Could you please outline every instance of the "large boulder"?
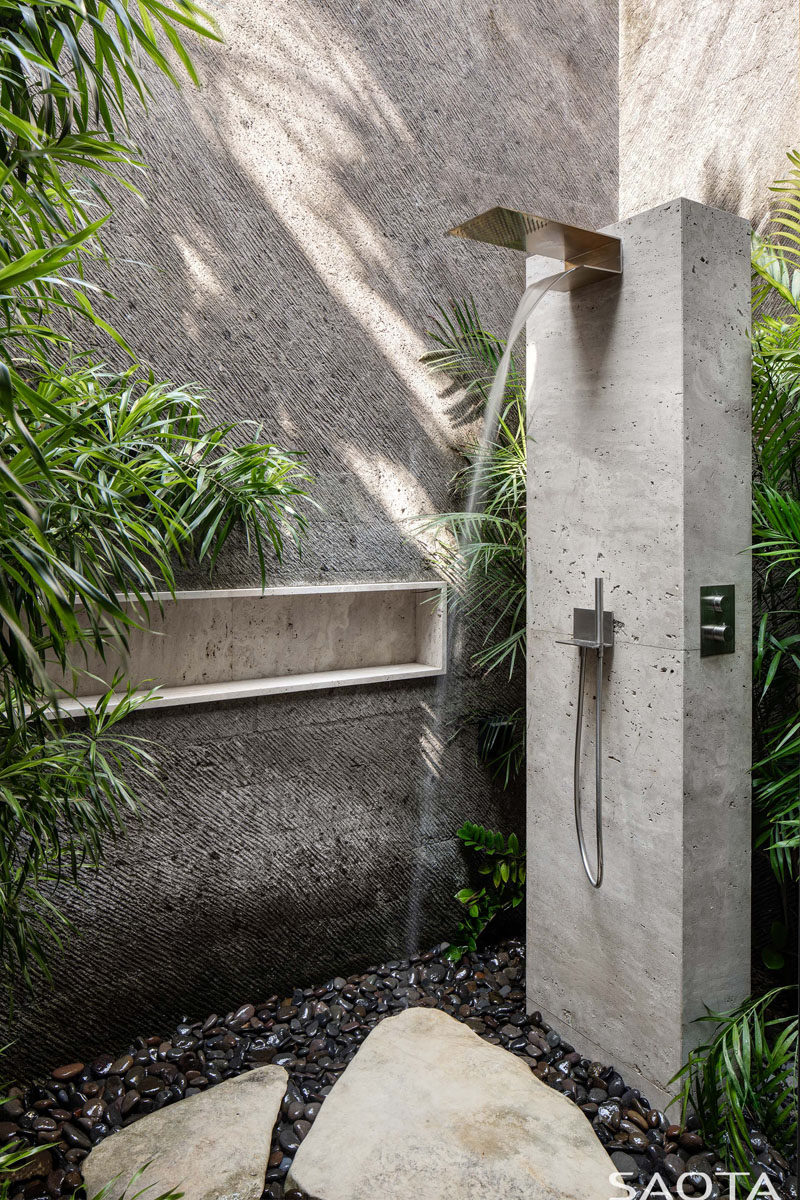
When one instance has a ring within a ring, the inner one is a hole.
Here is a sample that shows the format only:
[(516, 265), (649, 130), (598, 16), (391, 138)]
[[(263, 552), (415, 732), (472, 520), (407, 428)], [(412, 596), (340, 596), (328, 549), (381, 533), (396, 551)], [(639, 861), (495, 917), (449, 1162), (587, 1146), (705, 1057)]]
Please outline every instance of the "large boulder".
[(371, 1033), (326, 1100), (309, 1134), (298, 1149), (287, 1183), (317, 1200), (485, 1200), (606, 1200), (619, 1194), (608, 1179), (615, 1168), (582, 1112), (565, 1097), (541, 1082), (522, 1059), (481, 1039), (466, 1026), (439, 1010), (416, 1008), (382, 1021)]
[(144, 1197), (154, 1197), (172, 1187), (183, 1192), (186, 1200), (260, 1200), (263, 1191), (273, 1129), (286, 1088), (287, 1074), (283, 1068), (269, 1065), (248, 1072), (153, 1113), (108, 1137), (91, 1151), (82, 1168), (88, 1197), (93, 1197), (104, 1185), (116, 1180), (107, 1200), (118, 1200), (138, 1170), (150, 1163), (146, 1173), (128, 1195), (134, 1195), (141, 1187), (150, 1186)]

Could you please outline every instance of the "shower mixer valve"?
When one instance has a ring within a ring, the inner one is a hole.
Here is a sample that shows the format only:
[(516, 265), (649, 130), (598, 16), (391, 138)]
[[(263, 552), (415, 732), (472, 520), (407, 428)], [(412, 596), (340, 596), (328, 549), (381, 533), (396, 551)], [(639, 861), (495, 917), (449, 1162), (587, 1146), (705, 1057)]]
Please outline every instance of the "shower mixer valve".
[[(590, 884), (595, 888), (601, 887), (603, 876), (602, 777), (602, 720), (604, 651), (613, 648), (614, 632), (613, 613), (604, 609), (604, 579), (599, 577), (595, 579), (595, 609), (574, 608), (573, 613), (573, 637), (569, 639), (558, 639), (560, 643), (579, 647), (580, 660), (575, 740), (573, 783), (574, 812), (579, 849), (584, 869)], [(596, 867), (592, 869), (583, 830), (580, 774), (584, 697), (586, 682), (586, 664), (589, 651), (594, 651), (596, 656), (595, 768), (595, 793)]]
[(735, 585), (714, 585), (701, 587), (700, 592), (700, 652), (702, 657), (733, 653), (735, 649)]

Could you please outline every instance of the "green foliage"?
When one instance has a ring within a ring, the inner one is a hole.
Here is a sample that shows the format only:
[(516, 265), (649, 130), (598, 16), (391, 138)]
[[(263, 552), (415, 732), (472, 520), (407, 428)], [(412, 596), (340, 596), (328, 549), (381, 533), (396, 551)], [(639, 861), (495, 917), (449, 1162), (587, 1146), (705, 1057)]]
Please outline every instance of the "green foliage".
[(525, 712), (522, 707), (507, 713), (491, 713), (474, 718), (477, 729), (477, 752), (479, 760), (487, 767), (492, 778), (506, 788), (519, 776), (525, 762)]
[[(416, 519), (415, 528), (419, 535), (433, 535), (432, 564), (451, 583), (450, 594), (464, 614), (479, 618), (483, 629), (483, 646), (474, 656), (475, 665), (488, 672), (503, 667), (511, 677), (525, 660), (526, 569), (525, 524), (527, 447), (526, 443), (524, 378), (512, 357), (507, 380), (504, 405), (495, 440), (479, 463), (479, 443), (471, 442), (463, 450), (467, 465), (451, 481), (455, 497), (465, 501), (478, 477), (479, 486), (474, 512), (456, 511)], [(434, 374), (445, 374), (461, 392), (466, 418), (481, 417), (505, 343), (483, 328), (474, 301), (452, 301), (448, 309), (441, 307), (428, 335), (435, 348), (422, 357)], [(518, 709), (510, 713), (479, 714), (465, 719), (478, 728), (478, 758), (488, 766), (491, 776), (506, 787), (518, 776), (525, 754), (525, 724)]]
[[(754, 660), (754, 833), (756, 852), (766, 854), (783, 894), (785, 914), (790, 913), (789, 888), (797, 877), (797, 853), (800, 846), (800, 569), (800, 154), (791, 154), (792, 173), (773, 188), (780, 198), (767, 235), (753, 238), (753, 414), (754, 492), (753, 502), (754, 608), (758, 624)], [(777, 988), (729, 1013), (711, 1013), (705, 1019), (717, 1026), (711, 1040), (693, 1052), (679, 1076), (683, 1103), (694, 1105), (708, 1143), (722, 1148), (732, 1169), (748, 1172), (755, 1157), (747, 1127), (759, 1128), (780, 1151), (792, 1156), (796, 1131), (797, 1019), (777, 1012), (775, 1002), (784, 989)], [(765, 965), (776, 972), (795, 965), (793, 938), (785, 920), (772, 923), (770, 942), (761, 949)]]
[[(470, 402), (466, 415), (473, 418), (482, 415), (496, 371), (505, 349), (505, 343), (483, 328), (474, 299), (463, 301), (451, 300), (449, 309), (437, 305), (438, 316), (427, 336), (435, 347), (420, 359), (435, 374), (444, 374), (462, 389), (464, 401)], [(524, 401), (524, 375), (518, 369), (512, 357), (507, 380), (507, 394)]]
[(7, 326), (0, 347), (8, 356), (10, 340), (35, 338), (40, 345), (60, 340), (51, 328), (40, 325), (41, 317), (56, 308), (65, 308), (92, 321), (105, 331), (114, 333), (95, 311), (88, 295), (100, 290), (86, 279), (85, 266), (92, 257), (105, 255), (99, 232), (112, 206), (107, 189), (116, 185), (131, 187), (129, 175), (144, 165), (127, 132), (126, 94), (146, 103), (149, 93), (142, 66), (148, 61), (177, 84), (179, 69), (197, 82), (182, 36), (219, 37), (212, 19), (189, 0), (80, 0), (0, 0), (0, 303)]
[(769, 231), (764, 236), (754, 235), (752, 247), (752, 264), (756, 282), (754, 290), (754, 302), (757, 309), (771, 295), (781, 299), (789, 309), (796, 309), (800, 298), (800, 189), (800, 151), (787, 152), (791, 169), (786, 178), (775, 182), (770, 190), (779, 198), (773, 207)]
[(791, 1157), (794, 1152), (797, 1128), (795, 1081), (798, 1035), (798, 1019), (769, 1015), (770, 1008), (781, 994), (790, 989), (777, 988), (729, 1012), (723, 1013), (710, 1012), (702, 1019), (716, 1026), (712, 1038), (692, 1052), (688, 1060), (673, 1082), (679, 1081), (683, 1115), (691, 1105), (698, 1115), (703, 1135), (708, 1145), (720, 1148), (729, 1168), (753, 1176), (753, 1184), (761, 1166), (754, 1168), (756, 1156), (751, 1144), (748, 1126), (758, 1128), (778, 1151)]
[(8, 631), (0, 640), (0, 672), (31, 673), (50, 651), (65, 666), (69, 644), (88, 636), (99, 650), (112, 622), (122, 629), (128, 620), (116, 593), (144, 599), (160, 587), (173, 588), (172, 556), (190, 553), (212, 568), (233, 528), (243, 528), (255, 547), (266, 583), (265, 543), (280, 556), (287, 532), (296, 542), (306, 523), (294, 505), (309, 479), (296, 458), (265, 442), (232, 442), (233, 426), (208, 424), (200, 392), (155, 382), (135, 367), (116, 375), (101, 366), (82, 365), (70, 371), (41, 364), (33, 372), (32, 386), (14, 375), (15, 394), (0, 409), (5, 420), (0, 437), (0, 611)]
[(794, 874), (800, 835), (800, 724), (796, 711), (800, 684), (800, 402), (800, 154), (789, 154), (792, 170), (788, 178), (774, 185), (780, 200), (767, 236), (753, 239), (754, 276), (753, 377), (755, 606), (759, 621), (756, 643), (754, 696), (756, 761), (754, 769), (755, 845), (767, 853), (777, 879), (785, 889)]
[(262, 442), (231, 443), (232, 428), (207, 423), (199, 393), (155, 383), (135, 367), (119, 375), (85, 364), (68, 372), (41, 366), (8, 407), (0, 444), (0, 648), (0, 800), (0, 962), (29, 982), (33, 964), (46, 971), (47, 943), (57, 940), (64, 921), (51, 897), (64, 876), (76, 883), (81, 868), (100, 864), (104, 839), (122, 829), (124, 815), (136, 810), (135, 795), (126, 778), (126, 764), (150, 772), (153, 762), (140, 742), (120, 734), (119, 723), (141, 702), (128, 695), (114, 711), (105, 697), (79, 728), (63, 724), (48, 711), (52, 700), (45, 669), (49, 662), (80, 672), (82, 648), (88, 644), (102, 652), (109, 642), (125, 645), (131, 618), (120, 597), (139, 599), (145, 610), (158, 588), (173, 588), (172, 560), (191, 554), (212, 568), (231, 531), (242, 528), (255, 546), (266, 582), (268, 546), (280, 557), (287, 534), (296, 541), (306, 522), (294, 506), (308, 478), (296, 458)]
[[(473, 512), (457, 511), (420, 518), (415, 523), (419, 534), (432, 533), (436, 539), (431, 557), (440, 572), (449, 580), (465, 614), (491, 614), (485, 630), (483, 647), (475, 656), (475, 664), (489, 672), (503, 666), (510, 676), (524, 660), (526, 588), (525, 547), (526, 453), (524, 380), (512, 359), (498, 431), (486, 457), (479, 463), (479, 444), (471, 441), (463, 451), (468, 464), (453, 480), (454, 494), (462, 500), (469, 495), (479, 470), (479, 492)], [(449, 311), (442, 307), (429, 335), (437, 348), (422, 358), (433, 372), (445, 372), (480, 413), (505, 344), (483, 328), (473, 301), (452, 301)]]
[[(526, 486), (527, 454), (524, 377), (512, 356), (497, 433), (484, 455), (474, 440), (462, 450), (467, 463), (451, 483), (456, 497), (464, 501), (478, 484), (472, 511), (456, 511), (417, 519), (417, 533), (434, 535), (433, 563), (450, 584), (462, 613), (480, 617), (484, 632), (483, 646), (474, 656), (475, 664), (487, 672), (503, 667), (510, 677), (524, 664), (526, 631)], [(467, 418), (481, 417), (505, 344), (482, 326), (474, 301), (452, 301), (448, 309), (441, 307), (428, 335), (435, 347), (422, 358), (434, 374), (443, 373), (461, 390)], [(475, 948), (480, 934), (498, 913), (517, 907), (524, 897), (525, 857), (515, 833), (507, 838), (467, 822), (456, 834), (478, 860), (478, 874), (487, 877), (483, 887), (462, 889), (455, 897), (465, 908), (450, 955), (455, 960)], [(496, 781), (506, 788), (519, 775), (525, 757), (525, 718), (521, 708), (508, 713), (479, 713), (465, 719), (476, 726), (478, 756)]]
[(173, 561), (191, 557), (212, 569), (231, 535), (242, 532), (259, 559), (262, 584), (267, 580), (269, 555), (282, 557), (287, 539), (297, 544), (307, 522), (297, 508), (310, 480), (297, 457), (261, 440), (262, 433), (209, 422), (201, 390), (161, 383), (138, 365), (119, 373), (74, 348), (64, 316), (88, 322), (82, 330), (126, 344), (94, 308), (93, 299), (102, 294), (86, 275), (93, 260), (105, 255), (100, 230), (112, 209), (111, 190), (130, 185), (129, 173), (144, 167), (128, 136), (126, 95), (146, 103), (145, 63), (177, 83), (178, 69), (197, 81), (183, 36), (217, 37), (214, 24), (191, 0), (15, 0), (0, 0), (0, 968), (9, 986), (43, 971), (67, 924), (58, 904), (60, 885), (78, 883), (82, 869), (101, 864), (104, 846), (137, 807), (135, 781), (155, 768), (146, 746), (121, 731), (123, 719), (143, 701), (116, 679), (122, 702), (113, 708), (107, 692), (79, 728), (59, 720), (47, 672), (85, 670), (85, 649), (124, 648), (133, 619), (124, 601), (135, 600), (144, 621), (157, 591), (174, 589)]
[(8, 681), (0, 714), (0, 802), (0, 960), (9, 989), (16, 978), (30, 985), (35, 966), (48, 975), (48, 954), (68, 924), (56, 902), (58, 885), (66, 878), (76, 884), (82, 868), (100, 864), (105, 838), (121, 830), (125, 814), (136, 811), (136, 798), (127, 777), (131, 763), (146, 772), (152, 771), (152, 760), (142, 742), (120, 735), (119, 724), (141, 701), (127, 693), (113, 712), (107, 694), (79, 728), (63, 725), (47, 712), (44, 700), (29, 710), (31, 695), (19, 683)]
[(516, 908), (523, 900), (526, 874), (525, 855), (514, 832), (506, 840), (501, 833), (488, 830), (481, 826), (466, 822), (456, 833), (467, 850), (471, 851), (476, 861), (477, 873), (486, 879), (482, 886), (462, 889), (455, 897), (466, 909), (458, 927), (457, 942), (452, 945), (448, 953), (452, 960), (458, 961), (464, 954), (476, 950), (478, 938), (498, 913)]

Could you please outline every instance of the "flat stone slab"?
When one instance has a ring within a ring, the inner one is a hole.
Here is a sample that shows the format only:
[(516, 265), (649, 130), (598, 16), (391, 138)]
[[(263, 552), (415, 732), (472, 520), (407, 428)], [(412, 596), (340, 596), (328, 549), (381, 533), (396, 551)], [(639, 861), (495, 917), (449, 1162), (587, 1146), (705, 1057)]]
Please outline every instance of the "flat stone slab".
[(295, 1157), (287, 1182), (317, 1200), (482, 1200), (606, 1200), (618, 1194), (608, 1180), (615, 1167), (582, 1112), (564, 1096), (542, 1083), (522, 1060), (501, 1047), (491, 1045), (454, 1018), (434, 1009), (415, 1008), (379, 1022), (332, 1090)]
[(264, 1187), (273, 1128), (288, 1081), (284, 1068), (268, 1065), (215, 1085), (202, 1093), (167, 1106), (112, 1135), (93, 1148), (82, 1167), (88, 1197), (93, 1197), (102, 1187), (116, 1180), (106, 1200), (119, 1200), (134, 1175), (150, 1161), (149, 1167), (130, 1195), (147, 1186), (145, 1200), (171, 1188), (184, 1192), (185, 1200), (260, 1200)]

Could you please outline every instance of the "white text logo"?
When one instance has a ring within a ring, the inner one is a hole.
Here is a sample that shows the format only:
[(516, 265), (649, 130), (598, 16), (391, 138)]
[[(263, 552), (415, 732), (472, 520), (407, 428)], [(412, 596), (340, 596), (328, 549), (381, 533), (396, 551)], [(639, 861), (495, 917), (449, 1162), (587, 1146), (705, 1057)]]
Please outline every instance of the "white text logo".
[[(622, 1193), (611, 1196), (608, 1200), (633, 1200), (638, 1195), (643, 1200), (673, 1200), (673, 1194), (667, 1181), (657, 1173), (652, 1176), (642, 1190), (630, 1186), (624, 1180), (634, 1172), (611, 1172), (609, 1179), (611, 1185)], [(676, 1185), (678, 1196), (683, 1200), (708, 1200), (712, 1189), (712, 1181), (711, 1176), (700, 1172), (689, 1172), (681, 1175), (678, 1179)], [(781, 1200), (766, 1174), (761, 1174), (755, 1184), (745, 1197), (740, 1193), (744, 1200)], [(744, 1176), (744, 1172), (722, 1172), (714, 1176), (721, 1185), (726, 1178), (728, 1182), (727, 1200), (737, 1200), (737, 1187), (736, 1180)], [(693, 1186), (701, 1173), (704, 1181), (704, 1192), (698, 1193)], [(691, 1180), (693, 1185), (691, 1195), (685, 1190), (684, 1181)]]

